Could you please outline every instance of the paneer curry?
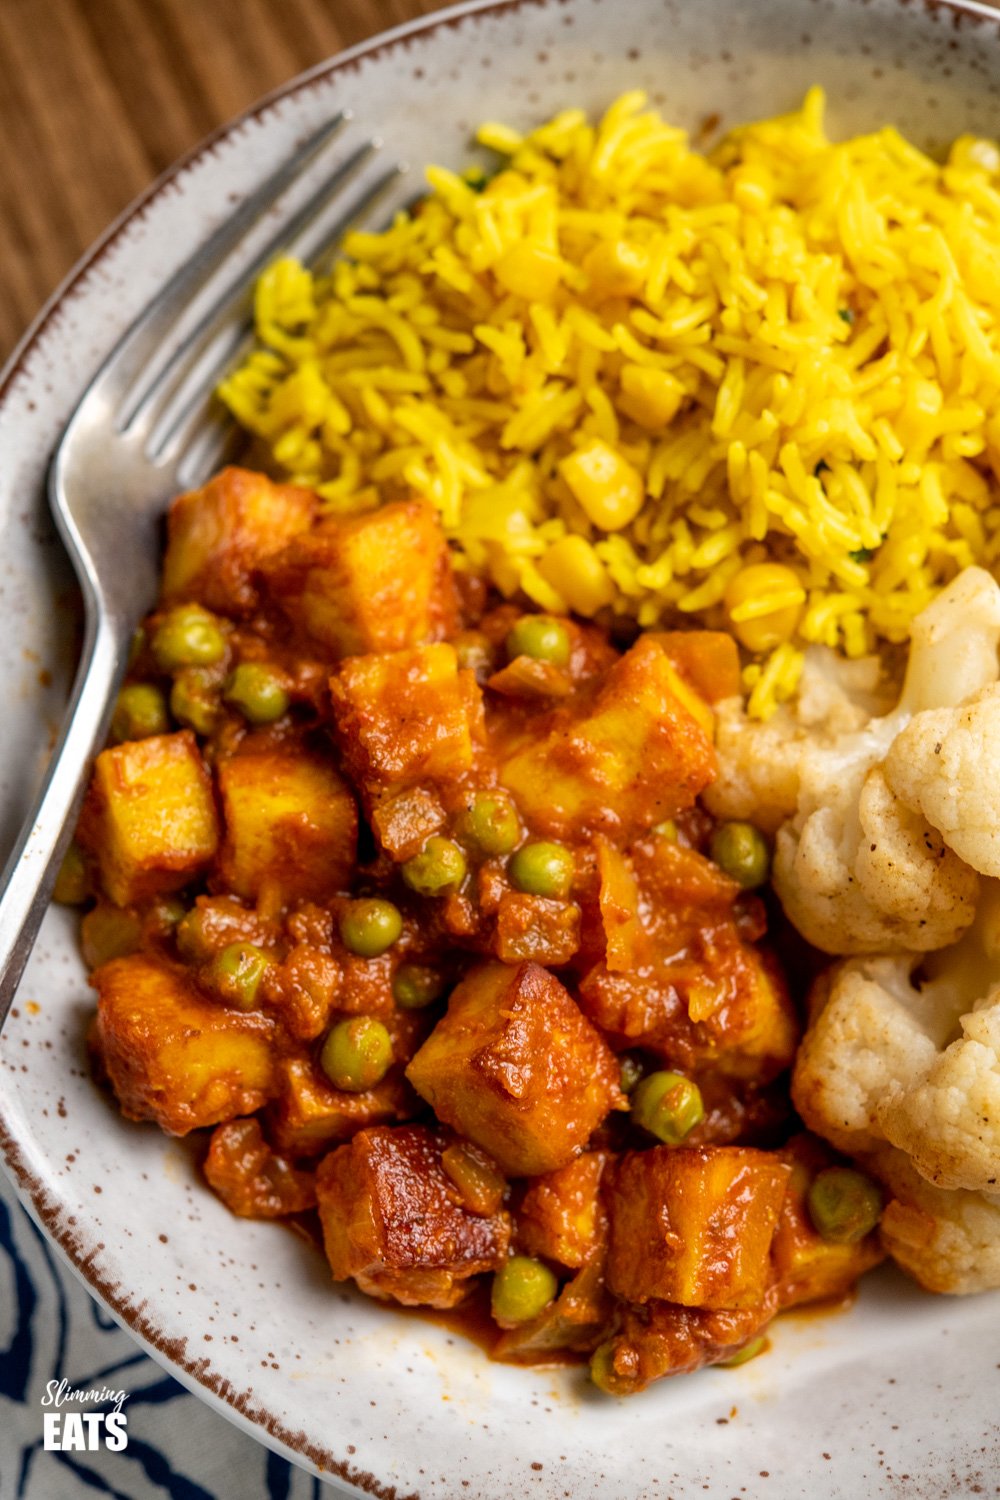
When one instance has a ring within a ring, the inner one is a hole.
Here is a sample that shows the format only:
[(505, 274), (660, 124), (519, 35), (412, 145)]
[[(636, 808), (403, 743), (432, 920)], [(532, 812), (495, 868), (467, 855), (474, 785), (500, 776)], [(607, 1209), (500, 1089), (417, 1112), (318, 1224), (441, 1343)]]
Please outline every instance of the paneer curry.
[(737, 650), (728, 634), (699, 630), (648, 633), (624, 641), (600, 624), (524, 611), (453, 565), (434, 509), (412, 499), (342, 518), (321, 512), (312, 492), (231, 467), (171, 507), (160, 603), (139, 634), (106, 749), (98, 757), (61, 891), (92, 901), (81, 928), (98, 1000), (92, 1051), (124, 1114), (178, 1136), (203, 1131), (206, 1180), (237, 1216), (317, 1221), (333, 1277), (395, 1304), (448, 1310), (489, 1303), (495, 1356), (508, 1360), (587, 1359), (596, 1384), (615, 1395), (638, 1391), (658, 1377), (750, 1357), (775, 1313), (803, 1301), (842, 1296), (879, 1256), (877, 1189), (795, 1122), (787, 1093), (800, 1019), (767, 934), (767, 847), (749, 825), (715, 823), (698, 800), (716, 773), (712, 706), (740, 689)]

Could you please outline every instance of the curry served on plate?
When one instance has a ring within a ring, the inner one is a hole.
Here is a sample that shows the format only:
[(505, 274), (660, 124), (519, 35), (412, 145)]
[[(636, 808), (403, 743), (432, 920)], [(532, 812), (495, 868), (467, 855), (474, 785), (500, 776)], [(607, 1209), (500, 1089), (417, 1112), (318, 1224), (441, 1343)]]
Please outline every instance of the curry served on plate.
[(729, 636), (703, 631), (646, 634), (622, 651), (599, 626), (494, 605), (478, 582), (457, 589), (435, 512), (420, 502), (385, 507), (353, 519), (322, 519), (310, 493), (232, 468), (172, 507), (161, 606), (148, 622), (117, 711), (113, 745), (100, 754), (78, 833), (101, 896), (82, 924), (99, 999), (94, 1045), (125, 1113), (176, 1134), (215, 1126), (204, 1165), (209, 1182), (236, 1213), (267, 1217), (318, 1208), (331, 1269), (376, 1296), (443, 1309), (462, 1302), (478, 1278), (491, 1277), (498, 1354), (525, 1359), (564, 1350), (593, 1354), (596, 1379), (615, 1392), (743, 1353), (782, 1306), (845, 1292), (878, 1257), (876, 1189), (790, 1123), (787, 1076), (799, 1034), (796, 1012), (765, 934), (766, 855), (747, 825), (715, 825), (696, 800), (715, 773), (711, 705), (738, 686), (738, 659)]
[(431, 173), (429, 196), (382, 234), (353, 236), (325, 277), (283, 261), (258, 288), (259, 348), (221, 393), (269, 451), (272, 476), (231, 467), (171, 506), (160, 602), (142, 629), (58, 893), (90, 904), (81, 928), (98, 1001), (92, 1049), (125, 1114), (176, 1135), (206, 1130), (206, 1179), (235, 1214), (316, 1222), (334, 1276), (388, 1302), (436, 1309), (489, 1308), (492, 1352), (506, 1360), (585, 1359), (602, 1390), (627, 1395), (664, 1376), (751, 1357), (782, 1308), (842, 1296), (887, 1252), (929, 1289), (965, 1293), (1000, 1284), (1000, 832), (994, 764), (1000, 737), (998, 530), (1000, 347), (1000, 150), (964, 137), (939, 166), (888, 129), (837, 146), (826, 140), (816, 90), (797, 114), (735, 131), (705, 158), (629, 94), (593, 126), (570, 110), (525, 138), (488, 126), (482, 139), (503, 158), (495, 175)]

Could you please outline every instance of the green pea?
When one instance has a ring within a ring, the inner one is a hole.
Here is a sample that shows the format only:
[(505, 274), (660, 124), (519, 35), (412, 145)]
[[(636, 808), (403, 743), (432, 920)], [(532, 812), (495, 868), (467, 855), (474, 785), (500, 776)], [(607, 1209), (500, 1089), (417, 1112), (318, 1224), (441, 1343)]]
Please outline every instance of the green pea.
[(676, 822), (672, 819), (668, 819), (654, 826), (653, 833), (671, 843), (676, 843), (678, 838), (678, 830)]
[(764, 1352), (767, 1346), (767, 1338), (765, 1334), (760, 1334), (751, 1340), (734, 1354), (728, 1358), (718, 1362), (721, 1368), (733, 1368), (743, 1365)]
[(770, 868), (770, 849), (765, 836), (752, 824), (745, 822), (730, 822), (719, 825), (713, 833), (710, 849), (711, 857), (722, 870), (746, 890), (761, 886), (767, 881)]
[(505, 644), (508, 658), (512, 660), (523, 655), (558, 666), (566, 666), (570, 658), (570, 637), (565, 625), (561, 621), (545, 615), (525, 615), (518, 620), (508, 633)]
[(384, 1024), (372, 1017), (362, 1015), (347, 1018), (337, 1023), (326, 1036), (320, 1055), (320, 1066), (336, 1089), (360, 1094), (374, 1087), (385, 1075), (394, 1060), (391, 1037)]
[(171, 713), (177, 721), (203, 735), (210, 735), (218, 725), (220, 714), (216, 682), (211, 674), (200, 668), (182, 668), (177, 674), (171, 687), (170, 700)]
[(669, 1071), (658, 1071), (649, 1075), (636, 1086), (631, 1096), (631, 1114), (635, 1122), (668, 1145), (679, 1145), (704, 1118), (704, 1108), (700, 1091), (693, 1081), (677, 1073)]
[(429, 838), (420, 853), (404, 863), (402, 867), (403, 879), (410, 888), (419, 894), (427, 896), (438, 896), (457, 889), (466, 875), (467, 865), (464, 853), (458, 845), (449, 839), (436, 835)]
[(339, 924), (340, 936), (346, 948), (353, 954), (367, 958), (374, 958), (386, 952), (400, 937), (403, 925), (400, 911), (390, 902), (379, 897), (352, 901), (342, 913)]
[(538, 841), (525, 844), (510, 857), (507, 868), (512, 884), (520, 891), (528, 894), (563, 899), (570, 893), (575, 873), (575, 863), (572, 853), (561, 843)]
[(463, 830), (481, 853), (489, 856), (506, 854), (515, 848), (521, 836), (521, 828), (516, 809), (510, 797), (504, 791), (479, 793), (474, 799), (463, 821)]
[(168, 732), (170, 725), (166, 702), (162, 691), (153, 684), (136, 683), (127, 685), (119, 692), (111, 724), (111, 738), (118, 743), (138, 740)]
[(151, 650), (158, 666), (165, 672), (173, 672), (184, 667), (214, 665), (222, 659), (226, 650), (226, 641), (223, 632), (214, 616), (198, 605), (185, 605), (171, 610), (158, 624), (151, 641)]
[(74, 840), (69, 846), (64, 856), (53, 887), (53, 899), (58, 903), (64, 905), (80, 905), (85, 901), (90, 893), (89, 882), (84, 855), (78, 844)]
[(280, 670), (265, 663), (243, 662), (236, 667), (226, 680), (223, 690), (223, 696), (226, 702), (237, 708), (248, 722), (255, 725), (272, 723), (281, 717), (289, 708), (289, 696), (284, 685), (284, 677)]
[(643, 1068), (641, 1063), (633, 1056), (626, 1054), (619, 1059), (620, 1065), (620, 1086), (623, 1093), (631, 1094), (643, 1077)]
[(823, 1239), (835, 1243), (856, 1243), (877, 1227), (882, 1212), (882, 1194), (876, 1183), (859, 1171), (845, 1167), (830, 1167), (819, 1172), (809, 1188), (807, 1204), (814, 1227)]
[(443, 977), (432, 968), (416, 964), (402, 964), (395, 974), (392, 983), (393, 996), (399, 1006), (406, 1010), (423, 1009), (440, 998), (444, 989)]
[(615, 1345), (614, 1340), (608, 1340), (595, 1350), (590, 1362), (590, 1377), (594, 1384), (601, 1390), (610, 1395), (621, 1395), (628, 1393), (628, 1382), (623, 1383), (615, 1370), (614, 1361)]
[(260, 985), (266, 973), (274, 965), (274, 960), (262, 949), (247, 942), (237, 942), (225, 946), (213, 957), (204, 976), (205, 982), (223, 1000), (239, 1009), (248, 1010), (255, 1006)]
[(550, 1269), (541, 1262), (531, 1257), (516, 1255), (506, 1261), (494, 1276), (491, 1295), (491, 1308), (494, 1319), (503, 1326), (528, 1322), (538, 1316), (556, 1296), (558, 1289), (557, 1278)]

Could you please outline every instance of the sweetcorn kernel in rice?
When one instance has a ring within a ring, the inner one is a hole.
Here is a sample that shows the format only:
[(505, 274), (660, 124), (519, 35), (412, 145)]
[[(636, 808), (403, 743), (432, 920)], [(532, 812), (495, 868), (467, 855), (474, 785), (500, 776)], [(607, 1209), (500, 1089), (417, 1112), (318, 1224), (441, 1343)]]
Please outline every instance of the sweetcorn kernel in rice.
[(1000, 554), (1000, 277), (1000, 153), (993, 143), (962, 136), (941, 165), (888, 128), (836, 144), (825, 137), (822, 93), (813, 89), (798, 112), (736, 129), (707, 157), (633, 93), (620, 98), (596, 124), (570, 109), (524, 137), (497, 123), (483, 126), (479, 140), (503, 158), (491, 179), (430, 169), (428, 195), (383, 233), (352, 234), (330, 275), (315, 277), (292, 261), (272, 265), (256, 289), (258, 348), (221, 388), (237, 419), (267, 442), (279, 467), (317, 489), (331, 509), (347, 512), (416, 491), (438, 507), (461, 564), (487, 571), (503, 594), (522, 591), (546, 610), (616, 611), (649, 626), (679, 615), (729, 626), (726, 597), (747, 600), (737, 581), (747, 568), (780, 563), (785, 587), (758, 612), (786, 622), (778, 636), (742, 627), (762, 645), (745, 671), (753, 712), (765, 714), (795, 689), (804, 644), (819, 640), (854, 656), (907, 637), (912, 618), (957, 570), (973, 561), (992, 567)]

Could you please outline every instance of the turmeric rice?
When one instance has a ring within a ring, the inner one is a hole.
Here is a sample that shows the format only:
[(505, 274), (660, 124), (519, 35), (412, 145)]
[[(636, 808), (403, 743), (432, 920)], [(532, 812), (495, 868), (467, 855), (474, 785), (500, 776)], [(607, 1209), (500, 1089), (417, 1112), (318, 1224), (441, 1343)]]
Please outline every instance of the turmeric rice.
[(911, 620), (958, 570), (974, 562), (994, 568), (1000, 552), (1000, 151), (994, 142), (961, 136), (941, 165), (890, 128), (835, 144), (824, 133), (822, 91), (812, 90), (797, 113), (738, 128), (705, 156), (633, 92), (618, 99), (596, 125), (572, 108), (525, 136), (491, 123), (477, 137), (501, 162), (494, 176), (429, 169), (427, 195), (382, 233), (353, 233), (326, 275), (282, 259), (261, 278), (256, 295), (257, 348), (220, 389), (239, 422), (266, 442), (280, 471), (318, 490), (332, 512), (355, 511), (414, 492), (436, 505), (461, 564), (486, 573), (505, 596), (522, 591), (545, 611), (623, 614), (645, 628), (679, 616), (733, 630), (747, 649), (744, 677), (752, 713), (763, 718), (795, 690), (805, 644), (820, 641), (855, 657), (907, 639)]

